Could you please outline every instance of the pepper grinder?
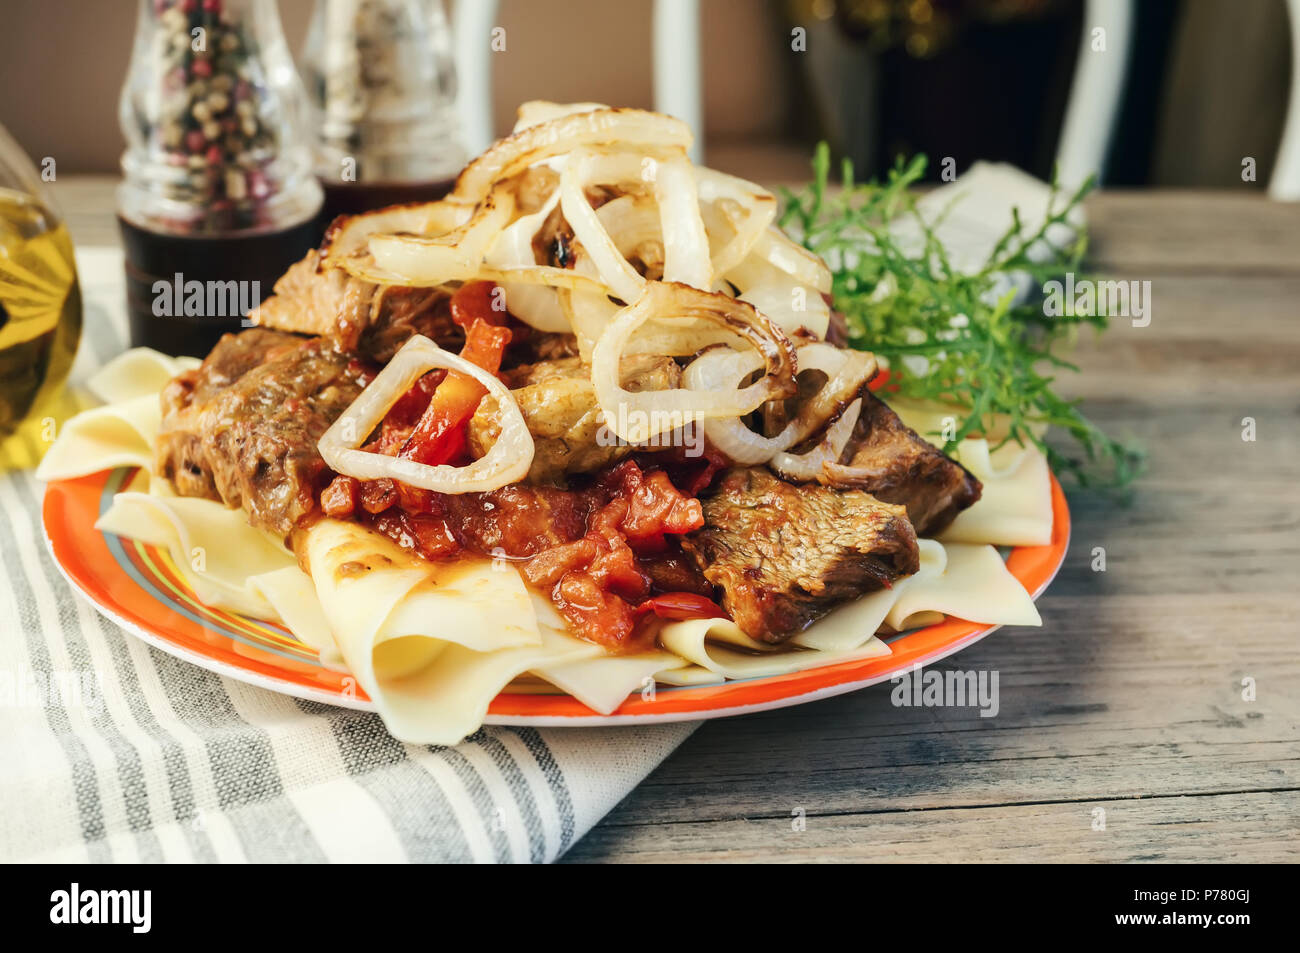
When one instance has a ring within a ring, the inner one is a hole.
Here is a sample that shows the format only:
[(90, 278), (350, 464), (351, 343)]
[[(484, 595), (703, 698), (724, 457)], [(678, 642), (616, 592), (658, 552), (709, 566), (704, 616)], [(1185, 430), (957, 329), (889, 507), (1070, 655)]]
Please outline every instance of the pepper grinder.
[(448, 193), (466, 158), (455, 111), (456, 84), (450, 35), (441, 0), (317, 0), (299, 63), (313, 113), (315, 133), (315, 168), (325, 193), (322, 229), (337, 215), (357, 213), (394, 204), (435, 200)]
[(313, 174), (306, 98), (288, 50), (274, 0), (140, 0), (133, 54), (120, 101), (120, 122), (128, 144), (122, 160), (124, 179), (118, 194), (119, 218), (126, 254), (127, 293), (132, 345), (147, 345), (171, 354), (205, 355), (224, 332), (240, 329), (245, 314), (271, 293), (277, 278), (313, 246), (323, 194)]

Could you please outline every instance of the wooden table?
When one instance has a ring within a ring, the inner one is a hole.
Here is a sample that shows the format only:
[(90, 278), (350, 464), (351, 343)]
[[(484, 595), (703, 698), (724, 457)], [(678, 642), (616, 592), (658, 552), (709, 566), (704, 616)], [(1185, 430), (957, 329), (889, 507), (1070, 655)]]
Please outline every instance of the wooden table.
[[(567, 855), (568, 861), (1279, 861), (1300, 859), (1300, 478), (1300, 209), (1242, 193), (1105, 193), (1090, 200), (1094, 270), (1119, 278), (1152, 281), (1153, 321), (1143, 329), (1119, 320), (1101, 342), (1083, 341), (1077, 356), (1084, 371), (1067, 384), (1099, 423), (1145, 443), (1150, 466), (1129, 507), (1072, 491), (1073, 537), (1065, 567), (1041, 603), (1042, 629), (1003, 629), (938, 667), (999, 672), (1000, 712), (982, 719), (975, 708), (894, 708), (887, 685), (792, 709), (707, 723)], [(77, 178), (57, 184), (56, 192), (78, 243), (115, 242), (110, 179)], [(1245, 417), (1255, 420), (1257, 440), (1242, 440)], [(1096, 547), (1105, 549), (1106, 571), (1092, 571)], [(1254, 679), (1255, 699), (1244, 700), (1244, 679)]]

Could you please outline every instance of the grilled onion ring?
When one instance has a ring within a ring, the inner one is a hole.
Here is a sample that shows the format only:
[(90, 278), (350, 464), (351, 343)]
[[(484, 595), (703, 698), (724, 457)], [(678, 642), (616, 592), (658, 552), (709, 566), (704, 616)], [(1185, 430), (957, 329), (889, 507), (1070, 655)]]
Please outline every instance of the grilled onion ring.
[(494, 184), (515, 174), (534, 164), (581, 147), (617, 144), (620, 149), (646, 147), (669, 150), (686, 150), (694, 139), (688, 126), (675, 118), (642, 110), (604, 108), (569, 114), (528, 126), (496, 143), (467, 166), (458, 178), (448, 201), (460, 204), (476, 204), (488, 194)]
[[(592, 352), (592, 382), (607, 425), (623, 440), (637, 444), (691, 422), (747, 414), (769, 400), (791, 397), (797, 392), (795, 351), (791, 340), (776, 326), (748, 304), (719, 293), (701, 291), (684, 284), (649, 282), (635, 302), (617, 312), (598, 340)], [(666, 318), (709, 321), (745, 340), (758, 352), (764, 366), (764, 376), (747, 387), (702, 391), (681, 388), (635, 393), (622, 388), (619, 381), (620, 358), (634, 333), (649, 320)]]
[[(458, 355), (442, 349), (424, 335), (413, 335), (337, 420), (322, 435), (317, 446), (325, 462), (338, 473), (364, 480), (388, 478), (438, 493), (455, 494), (489, 491), (524, 479), (530, 468), (536, 448), (519, 406), (506, 386), (494, 375)], [(482, 384), (495, 399), (500, 421), (500, 436), (485, 455), (467, 466), (429, 465), (384, 454), (361, 450), (360, 446), (394, 404), (423, 374), (433, 367), (443, 367), (469, 375)]]

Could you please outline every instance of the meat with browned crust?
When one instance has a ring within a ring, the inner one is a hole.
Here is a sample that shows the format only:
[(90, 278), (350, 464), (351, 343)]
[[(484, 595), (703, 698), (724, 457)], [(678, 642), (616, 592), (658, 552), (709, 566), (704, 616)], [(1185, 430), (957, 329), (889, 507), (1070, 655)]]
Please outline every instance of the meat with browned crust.
[(933, 536), (948, 526), (957, 515), (980, 498), (983, 486), (972, 474), (903, 424), (895, 412), (868, 392), (864, 392), (862, 410), (842, 459), (858, 473), (852, 480), (832, 481), (832, 485), (865, 490), (883, 502), (904, 505), (918, 536)]
[(457, 351), (465, 335), (451, 318), (448, 291), (440, 288), (380, 286), (349, 275), (337, 268), (320, 269), (320, 255), (314, 249), (285, 272), (274, 286), (275, 293), (248, 315), (251, 322), (262, 327), (328, 337), (340, 351), (359, 353), (385, 364), (413, 334), (421, 334), (444, 346)]
[(316, 446), (321, 435), (361, 392), (364, 367), (353, 358), (334, 351), (326, 341), (257, 328), (224, 336), (200, 366), (171, 380), (162, 393), (163, 419), (155, 452), (155, 471), (170, 481), (180, 495), (208, 498), (246, 509), (252, 524), (286, 537), (298, 521), (314, 510), (325, 468)]
[(883, 503), (863, 491), (834, 489), (818, 485), (795, 486), (777, 478), (764, 468), (727, 470), (712, 496), (702, 501), (706, 526), (682, 539), (682, 547), (693, 557), (710, 583), (719, 588), (723, 607), (746, 635), (774, 644), (788, 639), (837, 606), (918, 571), (919, 555), (916, 537), (902, 507)]

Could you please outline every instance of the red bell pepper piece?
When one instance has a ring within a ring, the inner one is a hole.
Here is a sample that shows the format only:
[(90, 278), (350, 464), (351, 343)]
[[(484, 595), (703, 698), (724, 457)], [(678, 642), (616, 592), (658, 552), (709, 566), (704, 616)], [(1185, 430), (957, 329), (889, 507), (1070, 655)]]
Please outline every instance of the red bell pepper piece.
[[(465, 426), (476, 410), (487, 389), (472, 376), (455, 371), (449, 371), (432, 395), (428, 406), (397, 456), (430, 465), (446, 464), (464, 455), (467, 442)], [(461, 356), (492, 374), (497, 373), (506, 347), (510, 339), (510, 331), (504, 327), (493, 325), (480, 318), (474, 320), (468, 329)]]
[(715, 602), (704, 596), (687, 592), (671, 592), (649, 598), (635, 607), (635, 611), (638, 616), (651, 612), (660, 617), (672, 620), (684, 620), (704, 618), (727, 618), (726, 614)]

